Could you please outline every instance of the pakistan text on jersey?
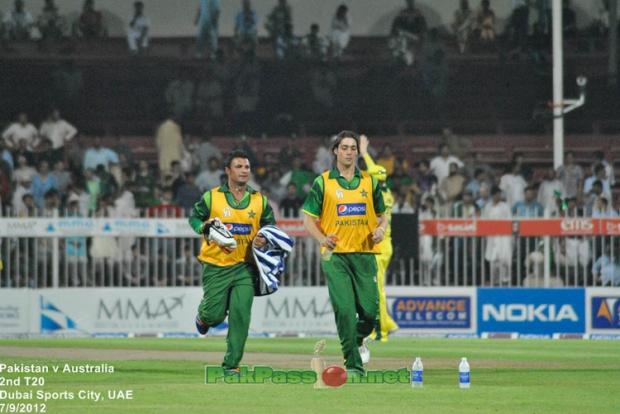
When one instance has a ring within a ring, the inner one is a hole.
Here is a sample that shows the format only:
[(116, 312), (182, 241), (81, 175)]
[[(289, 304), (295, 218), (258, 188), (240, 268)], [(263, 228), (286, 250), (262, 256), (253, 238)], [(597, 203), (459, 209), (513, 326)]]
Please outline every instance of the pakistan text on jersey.
[(366, 219), (350, 219), (348, 220), (336, 220), (336, 226), (364, 226), (368, 225), (368, 220)]

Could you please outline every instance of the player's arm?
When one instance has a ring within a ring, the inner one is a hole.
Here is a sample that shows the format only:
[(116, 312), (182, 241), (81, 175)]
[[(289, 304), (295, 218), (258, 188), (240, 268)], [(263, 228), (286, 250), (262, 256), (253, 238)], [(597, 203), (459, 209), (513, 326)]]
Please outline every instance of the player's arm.
[(325, 235), (319, 225), (319, 220), (323, 203), (324, 189), (323, 177), (319, 176), (315, 180), (307, 197), (302, 207), (304, 227), (313, 238), (318, 241), (321, 246), (333, 249), (336, 247), (336, 240), (335, 235)]
[(210, 215), (210, 198), (211, 194), (209, 191), (205, 196), (201, 197), (199, 201), (195, 203), (188, 220), (190, 225), (194, 231), (198, 234), (203, 234), (204, 226), (208, 220)]
[(366, 135), (361, 135), (360, 138), (360, 155), (362, 155), (367, 167), (369, 170), (373, 168), (376, 164), (374, 161), (372, 157), (368, 152), (369, 140)]
[[(276, 225), (275, 216), (273, 210), (266, 197), (267, 196), (262, 195), (263, 211), (260, 220), (260, 226), (261, 228), (266, 225)], [(257, 235), (253, 240), (253, 246), (257, 248), (261, 248), (265, 245), (267, 241), (263, 236)]]
[(374, 243), (380, 243), (384, 238), (387, 227), (389, 223), (388, 216), (384, 213), (386, 212), (386, 208), (381, 189), (378, 180), (372, 177), (373, 199), (374, 209), (377, 216), (377, 227), (373, 230), (372, 235), (372, 239)]

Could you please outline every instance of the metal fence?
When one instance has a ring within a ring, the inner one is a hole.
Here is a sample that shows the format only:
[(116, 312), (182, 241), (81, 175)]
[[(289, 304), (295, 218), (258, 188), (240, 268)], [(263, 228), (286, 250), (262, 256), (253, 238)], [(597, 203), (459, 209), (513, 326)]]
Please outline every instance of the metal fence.
[[(543, 287), (620, 285), (620, 241), (616, 235), (578, 235), (525, 237), (518, 234), (486, 236), (470, 235), (466, 228), (464, 234), (450, 235), (425, 234), (416, 224), (409, 229), (401, 225), (394, 229), (394, 255), (386, 276), (387, 285), (414, 286), (516, 286)], [(128, 287), (201, 286), (202, 267), (195, 257), (200, 250), (201, 238), (191, 234), (181, 237), (151, 236), (126, 234), (122, 236), (95, 235), (88, 231), (64, 236), (12, 236), (0, 233), (0, 258), (2, 265), (0, 272), (0, 287)], [(294, 250), (288, 260), (287, 272), (282, 279), (282, 286), (310, 286), (325, 285), (325, 280), (320, 270), (320, 254), (317, 243), (309, 237), (297, 236)], [(414, 232), (413, 242), (399, 242), (398, 232)], [(417, 223), (412, 215), (403, 215), (404, 223)], [(522, 220), (513, 220), (509, 225), (517, 227), (526, 225)], [(189, 227), (184, 220), (179, 220), (179, 226)], [(478, 220), (478, 225), (489, 222)], [(41, 234), (34, 231), (29, 234)]]

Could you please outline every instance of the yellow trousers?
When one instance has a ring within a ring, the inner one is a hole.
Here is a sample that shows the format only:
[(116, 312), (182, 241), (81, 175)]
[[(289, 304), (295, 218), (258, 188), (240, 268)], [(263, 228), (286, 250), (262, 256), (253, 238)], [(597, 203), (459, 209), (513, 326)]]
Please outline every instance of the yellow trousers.
[(392, 256), (392, 245), (391, 240), (385, 240), (381, 245), (381, 253), (375, 256), (377, 263), (377, 283), (379, 294), (379, 325), (371, 335), (371, 338), (383, 341), (387, 341), (389, 333), (398, 329), (399, 328), (388, 312), (385, 289), (386, 272)]

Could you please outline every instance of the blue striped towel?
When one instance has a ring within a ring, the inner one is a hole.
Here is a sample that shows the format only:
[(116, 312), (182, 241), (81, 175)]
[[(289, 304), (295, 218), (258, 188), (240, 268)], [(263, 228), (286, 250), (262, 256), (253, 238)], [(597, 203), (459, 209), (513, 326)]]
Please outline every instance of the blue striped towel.
[(267, 244), (261, 248), (253, 248), (253, 255), (262, 281), (265, 285), (270, 294), (277, 289), (280, 282), (280, 277), (284, 272), (286, 259), (292, 250), (294, 244), (294, 240), (284, 232), (274, 225), (266, 225), (259, 230), (257, 234), (266, 238)]

